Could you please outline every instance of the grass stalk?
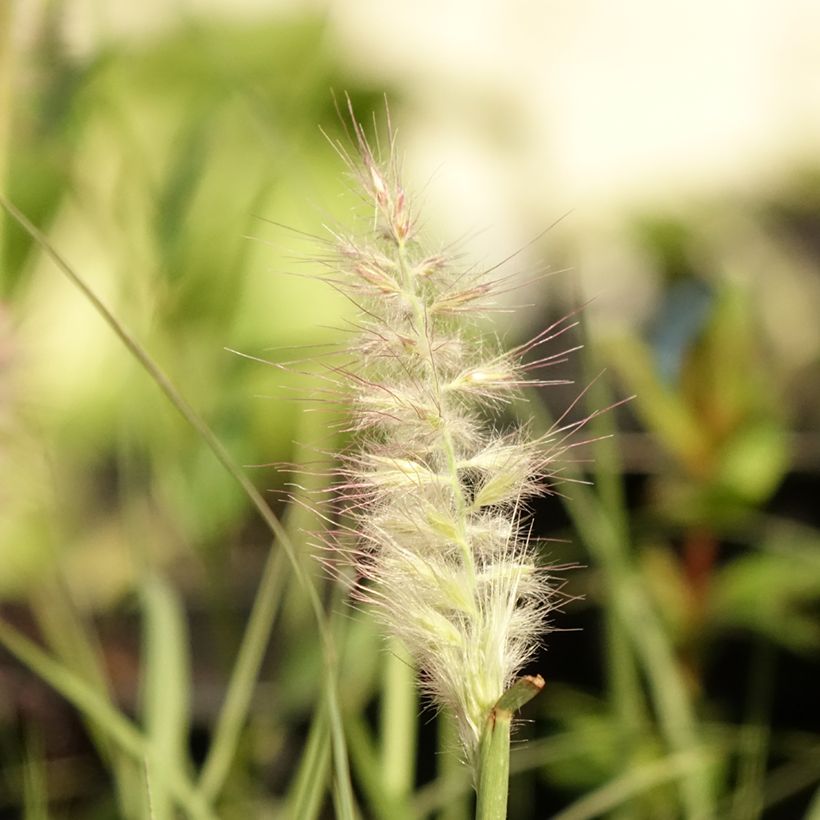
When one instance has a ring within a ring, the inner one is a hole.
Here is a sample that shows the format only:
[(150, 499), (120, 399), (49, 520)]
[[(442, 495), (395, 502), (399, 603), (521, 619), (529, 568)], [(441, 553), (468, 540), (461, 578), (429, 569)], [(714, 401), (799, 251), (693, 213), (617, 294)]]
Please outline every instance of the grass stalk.
[(668, 757), (636, 767), (599, 788), (592, 791), (566, 809), (554, 816), (552, 820), (593, 820), (599, 818), (616, 809), (635, 797), (661, 784), (677, 779), (684, 779), (691, 771), (697, 771), (701, 764), (697, 751), (693, 750)]
[(375, 820), (412, 820), (413, 816), (409, 808), (409, 799), (396, 795), (388, 791), (385, 786), (378, 749), (364, 720), (360, 716), (352, 715), (346, 721), (346, 728), (350, 746), (351, 758), (357, 780), (367, 798), (368, 806)]
[[(597, 413), (598, 409), (612, 406), (615, 400), (592, 344), (585, 344), (581, 352), (581, 360), (585, 383), (589, 384), (585, 405), (591, 419), (588, 429), (593, 440), (590, 446), (593, 462), (594, 492), (603, 510), (618, 534), (622, 555), (627, 556), (630, 542), (628, 513), (621, 460), (618, 452), (616, 417), (614, 413)], [(606, 606), (604, 612), (606, 636), (605, 648), (607, 677), (611, 710), (617, 725), (620, 756), (625, 771), (637, 764), (636, 741), (647, 726), (646, 709), (633, 647), (612, 606)], [(584, 340), (589, 340), (589, 327), (586, 315), (581, 311), (578, 316)], [(613, 820), (617, 820), (627, 815), (617, 811), (613, 813)], [(582, 300), (578, 296), (575, 301), (580, 304)]]
[(510, 739), (511, 723), (515, 712), (540, 692), (544, 685), (542, 677), (524, 676), (515, 682), (499, 700), (489, 715), (480, 740), (479, 755), (476, 820), (505, 820), (507, 813), (507, 805), (510, 759)]
[(48, 786), (46, 774), (46, 767), (42, 739), (34, 729), (30, 729), (26, 735), (25, 750), (25, 760), (23, 770), (23, 802), (24, 820), (48, 820)]
[(330, 731), (327, 713), (327, 705), (322, 701), (314, 712), (306, 743), (300, 759), (299, 767), (288, 795), (284, 816), (306, 820), (316, 820), (321, 809), (330, 767)]
[(509, 776), (510, 734), (512, 715), (509, 711), (496, 709), (489, 718), (482, 737), (479, 750), (479, 778), (477, 796), (476, 820), (504, 820), (507, 815), (508, 783)]
[[(699, 756), (700, 765), (688, 767), (680, 784), (681, 795), (685, 817), (700, 820), (714, 816), (714, 800), (705, 770), (706, 761), (703, 755), (697, 722), (682, 674), (660, 620), (629, 554), (625, 533), (619, 519), (613, 520), (594, 491), (580, 483), (574, 483), (569, 497), (563, 499), (571, 522), (592, 558), (602, 570), (606, 591), (621, 630), (627, 636), (647, 682), (662, 734), (671, 752), (682, 754), (690, 752)], [(543, 406), (536, 401), (526, 405), (527, 411), (542, 428), (548, 429), (551, 423)], [(567, 463), (567, 476), (578, 477), (578, 471)]]
[(750, 686), (748, 702), (748, 712), (745, 724), (740, 730), (741, 743), (738, 764), (738, 782), (732, 802), (730, 817), (734, 820), (756, 820), (763, 814), (763, 784), (769, 747), (769, 726), (775, 662), (773, 648), (770, 644), (759, 639), (753, 650), (749, 675)]
[[(81, 613), (63, 579), (58, 575), (33, 592), (30, 598), (32, 613), (43, 640), (58, 661), (96, 692), (98, 696), (113, 705), (111, 689), (104, 672), (104, 662), (96, 634)], [(110, 770), (116, 785), (118, 808), (124, 817), (133, 816), (133, 807), (140, 793), (142, 774), (139, 767), (95, 723), (84, 716), (86, 729), (104, 765)]]
[(190, 643), (184, 607), (174, 588), (158, 576), (152, 577), (146, 576), (141, 586), (143, 621), (143, 666), (140, 698), (143, 725), (147, 740), (154, 752), (151, 760), (147, 761), (145, 778), (151, 786), (150, 799), (152, 816), (160, 820), (173, 817), (171, 798), (155, 770), (163, 768), (177, 768), (184, 771), (188, 764), (188, 749), (191, 679), (188, 647)]
[[(141, 765), (155, 763), (155, 752), (141, 731), (117, 709), (81, 679), (8, 624), (0, 621), (0, 642), (12, 655), (29, 668), (91, 720), (126, 753)], [(175, 766), (153, 766), (154, 774), (161, 779), (179, 807), (196, 820), (217, 820), (210, 807), (180, 769)]]
[[(286, 530), (271, 510), (260, 493), (229, 454), (222, 443), (202, 418), (179, 392), (160, 367), (82, 278), (53, 247), (46, 237), (20, 210), (0, 194), (0, 204), (31, 237), (69, 280), (83, 295), (187, 422), (197, 433), (229, 475), (237, 482), (272, 533), (289, 560), (299, 583), (307, 596), (313, 611), (322, 644), (326, 669), (324, 691), (329, 713), (340, 820), (354, 820), (354, 803), (337, 688), (337, 658), (332, 636), (317, 590), (306, 573)], [(269, 554), (268, 562), (274, 561)]]
[(235, 754), (240, 734), (245, 722), (262, 662), (282, 595), (286, 574), (286, 558), (284, 552), (273, 545), (269, 552), (235, 663), (232, 669), (224, 701), (219, 713), (212, 741), (200, 774), (199, 787), (208, 800), (214, 800), (222, 789)]
[[(583, 487), (574, 487), (572, 500), (568, 505), (575, 526), (596, 561), (603, 569), (609, 596), (622, 629), (629, 637), (647, 680), (662, 732), (672, 752), (682, 753), (700, 749), (701, 743), (695, 715), (676, 659), (656, 612), (643, 587), (637, 571), (622, 555), (615, 533), (591, 494)], [(688, 768), (680, 786), (686, 816), (690, 818), (704, 818), (713, 816), (713, 802), (705, 771), (705, 761), (701, 755), (701, 766)]]
[(415, 678), (416, 674), (413, 664), (401, 642), (391, 638), (385, 657), (380, 724), (381, 746), (381, 766), (383, 785), (386, 792), (396, 799), (406, 801), (414, 789), (417, 737), (418, 697)]
[(437, 820), (468, 820), (470, 809), (468, 802), (469, 772), (464, 763), (456, 753), (459, 746), (458, 730), (453, 716), (446, 712), (441, 712), (437, 717), (438, 729), (438, 781), (443, 784), (461, 784), (463, 788), (454, 792), (444, 803), (442, 809), (437, 816)]

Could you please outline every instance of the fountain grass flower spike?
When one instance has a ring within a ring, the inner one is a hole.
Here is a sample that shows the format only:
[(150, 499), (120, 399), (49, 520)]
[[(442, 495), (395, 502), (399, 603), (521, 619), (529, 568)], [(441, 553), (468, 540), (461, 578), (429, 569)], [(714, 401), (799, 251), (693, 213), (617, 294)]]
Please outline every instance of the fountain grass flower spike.
[[(331, 378), (353, 391), (353, 423), (357, 445), (342, 456), (337, 497), (351, 524), (335, 546), (353, 556), (358, 580), (354, 594), (373, 608), (388, 630), (402, 641), (419, 667), (423, 688), (456, 718), (465, 759), (476, 771), (480, 803), (489, 801), (501, 786), (482, 786), (491, 773), (504, 781), (499, 805), (505, 805), (510, 716), (544, 684), (540, 678), (515, 679), (546, 633), (548, 615), (560, 597), (557, 584), (539, 560), (527, 534), (526, 502), (548, 491), (556, 460), (572, 445), (567, 439), (579, 424), (558, 424), (545, 436), (531, 439), (524, 428), (500, 431), (494, 416), (526, 384), (556, 384), (526, 377), (529, 371), (565, 361), (568, 350), (543, 356), (539, 350), (576, 324), (567, 317), (511, 351), (478, 334), (478, 320), (508, 283), (481, 272), (461, 270), (447, 254), (425, 252), (408, 196), (402, 186), (393, 130), (388, 123), (389, 145), (384, 159), (376, 155), (352, 115), (357, 154), (352, 156), (342, 144), (334, 143), (373, 207), (372, 235), (359, 239), (335, 232), (327, 279), (350, 297), (360, 309), (357, 338), (346, 365), (332, 368)], [(500, 744), (500, 763), (493, 749)]]

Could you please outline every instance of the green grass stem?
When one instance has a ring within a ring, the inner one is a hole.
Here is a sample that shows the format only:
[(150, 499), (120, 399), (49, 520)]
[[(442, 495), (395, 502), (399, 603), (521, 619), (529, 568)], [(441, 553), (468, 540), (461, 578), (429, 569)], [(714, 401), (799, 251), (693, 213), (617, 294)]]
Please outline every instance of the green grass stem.
[(499, 700), (492, 710), (485, 725), (479, 747), (479, 755), (476, 820), (506, 820), (507, 806), (510, 760), (510, 733), (513, 716), (520, 708), (540, 692), (544, 685), (543, 679), (539, 677), (524, 676), (516, 681)]
[(749, 673), (749, 687), (747, 717), (744, 725), (740, 729), (740, 747), (738, 757), (737, 786), (732, 801), (731, 820), (756, 820), (763, 814), (763, 782), (765, 777), (767, 757), (769, 753), (770, 716), (773, 691), (775, 659), (772, 645), (759, 638), (754, 646)]
[[(653, 604), (642, 583), (638, 569), (634, 566), (620, 513), (614, 521), (595, 491), (580, 483), (573, 483), (571, 492), (562, 499), (572, 524), (592, 558), (602, 570), (606, 592), (619, 627), (628, 638), (646, 679), (662, 733), (671, 752), (683, 754), (700, 750), (701, 741), (695, 714), (674, 652)], [(702, 751), (701, 766), (688, 769), (680, 784), (685, 817), (700, 820), (714, 816), (714, 801)], [(539, 401), (526, 404), (527, 412), (544, 430), (549, 429), (551, 422)], [(579, 472), (568, 462), (566, 472), (569, 478), (580, 478)]]
[(227, 777), (248, 712), (261, 665), (281, 599), (286, 577), (286, 558), (284, 552), (271, 547), (270, 560), (266, 561), (236, 660), (233, 666), (225, 697), (219, 713), (212, 740), (200, 776), (199, 785), (204, 795), (210, 800), (214, 800), (221, 790)]
[[(586, 412), (593, 416), (587, 429), (593, 440), (590, 446), (595, 494), (604, 512), (618, 533), (622, 555), (627, 555), (629, 542), (629, 521), (621, 460), (618, 451), (616, 418), (614, 413), (595, 413), (598, 409), (612, 406), (615, 399), (595, 353), (594, 345), (586, 343), (580, 353), (584, 380), (589, 386), (585, 396)], [(606, 637), (605, 647), (607, 678), (611, 711), (617, 725), (620, 757), (624, 771), (637, 765), (637, 739), (648, 729), (648, 716), (633, 647), (613, 607), (607, 605), (604, 610)], [(583, 339), (589, 340), (589, 328), (586, 314), (580, 310), (579, 319)], [(615, 811), (612, 820), (621, 820), (621, 815)]]
[(25, 740), (25, 760), (23, 768), (23, 820), (48, 820), (48, 786), (46, 774), (46, 765), (42, 740), (36, 729), (30, 729), (27, 733)]
[(407, 801), (415, 786), (415, 775), (418, 711), (419, 707), (415, 668), (404, 647), (397, 639), (391, 639), (384, 657), (384, 672), (380, 720), (382, 781), (386, 793), (401, 801)]
[(206, 802), (180, 769), (174, 765), (151, 766), (158, 761), (156, 751), (139, 729), (118, 710), (81, 679), (8, 624), (0, 621), (0, 642), (7, 650), (92, 721), (125, 752), (141, 765), (148, 764), (181, 808), (194, 820), (217, 820)]
[(506, 710), (501, 710), (496, 707), (491, 714), (482, 736), (479, 751), (479, 777), (477, 795), (476, 820), (505, 820), (507, 813), (510, 743), (510, 736), (512, 713)]
[[(31, 593), (30, 604), (35, 621), (44, 641), (57, 660), (94, 690), (100, 698), (112, 704), (112, 693), (106, 677), (102, 652), (94, 630), (80, 611), (63, 579), (58, 574)], [(137, 765), (92, 721), (83, 715), (88, 734), (102, 762), (110, 771), (114, 779), (119, 811), (126, 816), (140, 797), (142, 784), (142, 767)]]
[(592, 820), (606, 815), (641, 794), (664, 783), (684, 778), (692, 772), (696, 772), (702, 765), (701, 756), (697, 750), (692, 750), (638, 766), (601, 787), (592, 791), (566, 809), (554, 816), (551, 820)]
[(299, 767), (288, 794), (284, 816), (290, 818), (300, 818), (300, 820), (316, 820), (321, 810), (330, 768), (330, 732), (326, 703), (321, 702), (314, 711), (308, 737), (300, 759)]
[(173, 817), (171, 797), (156, 770), (172, 768), (183, 770), (188, 765), (189, 695), (191, 688), (188, 633), (183, 604), (172, 587), (162, 579), (156, 576), (145, 580), (141, 591), (144, 629), (143, 674), (141, 694), (144, 730), (154, 754), (148, 763), (146, 775), (151, 786), (152, 814), (159, 820)]
[(347, 735), (349, 739), (351, 758), (357, 781), (367, 798), (367, 804), (375, 820), (412, 820), (413, 815), (409, 809), (410, 802), (407, 798), (389, 792), (385, 786), (381, 762), (376, 744), (363, 718), (357, 715), (350, 715), (346, 723)]
[(469, 770), (459, 755), (460, 743), (458, 731), (454, 716), (443, 710), (437, 717), (438, 729), (438, 781), (442, 786), (442, 790), (446, 792), (448, 787), (452, 786), (452, 792), (441, 804), (442, 808), (437, 816), (437, 820), (468, 820), (471, 813), (468, 797), (471, 790)]
[[(322, 605), (315, 587), (306, 573), (286, 530), (271, 510), (260, 493), (229, 454), (222, 443), (202, 418), (179, 392), (165, 373), (130, 332), (113, 314), (97, 295), (52, 246), (45, 235), (18, 209), (0, 194), (0, 204), (31, 237), (87, 300), (188, 423), (198, 434), (226, 471), (239, 485), (275, 537), (278, 544), (290, 561), (297, 579), (308, 597), (322, 642), (326, 669), (324, 680), (324, 695), (328, 703), (340, 820), (354, 820), (354, 803), (341, 714), (338, 698), (335, 648)], [(263, 578), (272, 578), (276, 575), (265, 567)], [(267, 561), (272, 563), (275, 559), (275, 549), (269, 553)], [(258, 596), (270, 591), (259, 588)]]

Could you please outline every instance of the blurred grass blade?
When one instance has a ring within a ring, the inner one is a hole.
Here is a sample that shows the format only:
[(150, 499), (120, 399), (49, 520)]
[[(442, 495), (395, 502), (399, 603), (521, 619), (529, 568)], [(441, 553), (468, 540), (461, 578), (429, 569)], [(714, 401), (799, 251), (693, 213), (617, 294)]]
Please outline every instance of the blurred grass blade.
[(218, 795), (226, 779), (248, 711), (259, 672), (281, 598), (285, 580), (285, 554), (271, 546), (271, 559), (265, 563), (258, 593), (255, 598), (236, 661), (232, 669), (230, 681), (199, 781), (200, 788), (207, 799), (212, 800)]
[(585, 487), (575, 484), (571, 499), (566, 506), (575, 527), (590, 553), (603, 570), (613, 607), (620, 626), (629, 637), (647, 680), (652, 700), (664, 738), (670, 749), (681, 754), (697, 750), (701, 758), (701, 768), (689, 767), (681, 781), (680, 786), (687, 816), (693, 818), (713, 816), (711, 787), (705, 767), (697, 721), (681, 672), (676, 662), (670, 641), (635, 568), (624, 558), (615, 529), (591, 492)]
[[(271, 558), (266, 563), (245, 631), (245, 636), (232, 670), (228, 687), (200, 778), (200, 787), (207, 798), (213, 801), (220, 792), (227, 777), (251, 703), (253, 692), (278, 611), (282, 602), (287, 568), (283, 552), (273, 544), (271, 548)], [(328, 485), (330, 473), (315, 469), (294, 478), (294, 503), (289, 504), (285, 513), (284, 524), (289, 535), (311, 531), (322, 524), (311, 510), (307, 497)], [(311, 459), (322, 446), (319, 438), (327, 434), (326, 421), (318, 419), (316, 414), (302, 413), (299, 431), (299, 450), (294, 461), (299, 465)], [(308, 576), (311, 568), (305, 567)]]
[[(583, 383), (589, 385), (586, 395), (585, 409), (591, 418), (588, 428), (593, 440), (590, 444), (595, 495), (619, 536), (618, 546), (625, 557), (631, 552), (629, 520), (621, 459), (618, 448), (616, 412), (599, 412), (603, 408), (613, 408), (616, 402), (607, 373), (602, 369), (594, 342), (590, 336), (587, 314), (581, 309), (578, 313), (583, 346), (580, 356), (583, 375)], [(604, 607), (606, 638), (605, 645), (607, 681), (612, 714), (615, 718), (621, 746), (625, 753), (621, 768), (627, 770), (635, 764), (639, 738), (648, 728), (647, 707), (633, 647), (613, 607)], [(580, 296), (576, 299), (580, 306), (584, 302)]]
[(594, 478), (595, 491), (622, 536), (622, 546), (627, 547), (628, 518), (621, 460), (618, 452), (616, 416), (614, 412), (600, 412), (604, 408), (613, 408), (615, 400), (609, 381), (596, 355), (595, 346), (590, 337), (586, 314), (580, 308), (578, 313), (583, 346), (580, 357), (584, 383), (589, 385), (585, 395), (585, 408), (591, 419), (585, 429), (591, 433), (593, 440), (589, 446), (593, 461), (591, 468)]
[[(641, 794), (661, 784), (684, 777), (697, 769), (702, 765), (699, 752), (691, 751), (673, 755), (651, 763), (636, 767), (625, 774), (590, 792), (571, 806), (554, 816), (552, 820), (592, 820), (603, 816)], [(711, 813), (702, 817), (711, 817)]]
[(461, 792), (454, 789), (443, 804), (436, 820), (468, 820), (472, 813), (470, 805), (468, 784), (471, 776), (467, 767), (454, 750), (459, 748), (460, 741), (456, 721), (452, 715), (442, 711), (437, 715), (438, 731), (437, 746), (438, 752), (437, 761), (438, 779), (445, 791), (448, 784), (460, 784), (465, 786)]
[(46, 769), (43, 751), (42, 741), (36, 730), (32, 729), (26, 735), (25, 760), (23, 770), (23, 796), (24, 820), (48, 820), (48, 787), (46, 777)]
[(172, 801), (167, 789), (155, 772), (155, 768), (185, 770), (187, 763), (190, 679), (187, 630), (183, 608), (173, 588), (157, 576), (146, 579), (141, 591), (144, 620), (144, 675), (142, 683), (142, 711), (146, 736), (153, 753), (147, 768), (147, 777), (151, 787), (152, 815), (160, 820), (173, 817)]
[[(57, 659), (81, 679), (102, 698), (111, 703), (111, 693), (105, 670), (105, 664), (95, 632), (79, 610), (63, 580), (58, 576), (30, 593), (30, 604), (35, 620), (44, 640)], [(101, 760), (111, 771), (114, 778), (119, 812), (125, 816), (133, 816), (135, 808), (141, 804), (142, 769), (127, 755), (92, 721), (86, 720), (86, 728)]]
[[(354, 802), (342, 718), (338, 700), (337, 685), (336, 658), (333, 640), (317, 590), (307, 574), (285, 529), (258, 491), (204, 420), (183, 397), (160, 367), (120, 321), (111, 312), (96, 294), (54, 248), (43, 233), (18, 209), (0, 194), (0, 204), (42, 249), (58, 268), (80, 291), (174, 406), (208, 446), (228, 474), (237, 482), (271, 531), (292, 564), (296, 577), (309, 599), (322, 641), (326, 666), (325, 689), (330, 721), (340, 820), (354, 820)], [(274, 577), (266, 568), (264, 578)], [(257, 594), (265, 596), (266, 590), (260, 589)], [(266, 560), (273, 561), (273, 550)]]
[[(44, 652), (31, 641), (8, 624), (0, 622), (0, 643), (13, 655), (71, 703), (87, 718), (94, 721), (119, 747), (140, 763), (148, 761), (153, 755), (150, 744), (134, 724), (82, 680)], [(155, 775), (174, 797), (177, 803), (193, 818), (200, 820), (215, 820), (215, 816), (177, 766), (155, 767)]]
[(814, 794), (806, 814), (806, 820), (820, 820), (820, 787), (818, 787)]
[(628, 384), (630, 391), (635, 393), (635, 408), (665, 447), (696, 475), (702, 471), (704, 463), (708, 463), (708, 446), (704, 441), (702, 426), (676, 394), (660, 381), (646, 346), (637, 339), (625, 337), (609, 344), (609, 354), (620, 374)]
[(383, 658), (384, 669), (380, 719), (381, 759), (381, 777), (384, 791), (399, 801), (406, 801), (414, 789), (417, 745), (417, 728), (419, 707), (415, 665), (401, 642), (394, 638), (390, 642)]
[(321, 703), (314, 713), (308, 737), (295, 778), (287, 799), (287, 809), (283, 816), (303, 820), (316, 820), (322, 807), (327, 788), (330, 759), (329, 728), (326, 703)]
[(763, 640), (758, 636), (751, 659), (749, 675), (748, 707), (745, 723), (739, 730), (739, 749), (737, 765), (737, 784), (733, 798), (730, 816), (735, 820), (756, 820), (763, 814), (763, 786), (769, 749), (770, 722), (774, 684), (775, 656), (773, 644)]
[(350, 746), (351, 759), (358, 783), (367, 799), (367, 803), (373, 817), (379, 820), (410, 820), (413, 816), (408, 806), (408, 801), (397, 797), (386, 789), (381, 761), (377, 752), (376, 746), (362, 717), (358, 715), (351, 715), (346, 724), (347, 734)]
[[(669, 639), (643, 586), (637, 570), (628, 555), (621, 526), (610, 518), (607, 510), (591, 489), (580, 483), (574, 483), (570, 497), (562, 496), (562, 501), (574, 527), (592, 558), (601, 568), (618, 622), (628, 636), (648, 682), (652, 700), (665, 739), (671, 751), (683, 754), (700, 748), (701, 742), (695, 716), (681, 672), (677, 665)], [(700, 770), (688, 770), (680, 785), (686, 816), (691, 818), (712, 817), (713, 797), (702, 757)], [(542, 429), (548, 430), (552, 423), (541, 401), (526, 404), (526, 411)], [(577, 477), (578, 469), (567, 463), (566, 476)], [(524, 407), (517, 405), (518, 412), (524, 412)]]

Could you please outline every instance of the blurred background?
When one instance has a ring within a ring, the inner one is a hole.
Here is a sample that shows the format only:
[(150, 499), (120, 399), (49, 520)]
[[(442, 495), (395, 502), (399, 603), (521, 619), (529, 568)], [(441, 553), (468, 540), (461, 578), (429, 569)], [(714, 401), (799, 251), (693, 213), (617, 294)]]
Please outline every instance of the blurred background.
[[(565, 371), (577, 387), (541, 396), (555, 414), (597, 375), (590, 408), (636, 397), (603, 417), (581, 469), (596, 485), (570, 485), (535, 511), (549, 561), (581, 565), (567, 576), (568, 603), (534, 668), (548, 680), (545, 693), (527, 707), (519, 736), (533, 740), (513, 753), (510, 817), (679, 817), (674, 731), (664, 732), (664, 692), (677, 691), (693, 733), (710, 748), (717, 817), (820, 817), (820, 320), (820, 5), (809, 0), (693, 2), (378, 2), (374, 0), (142, 0), (0, 0), (0, 187), (127, 325), (243, 465), (312, 464), (345, 443), (321, 415), (304, 412), (316, 381), (229, 352), (278, 362), (301, 357), (292, 348), (336, 342), (351, 307), (311, 275), (326, 226), (366, 227), (329, 137), (345, 137), (335, 100), (347, 91), (361, 120), (383, 122), (386, 95), (404, 159), (406, 186), (419, 194), (425, 233), (434, 248), (460, 239), (465, 264), (492, 265), (521, 249), (502, 269), (524, 283), (494, 327), (507, 345), (522, 341), (584, 301), (584, 351)], [(233, 481), (31, 237), (7, 217), (0, 224), (0, 585), (3, 615), (134, 717), (146, 710), (146, 658), (153, 650), (146, 587), (159, 582), (179, 634), (172, 682), (185, 702), (175, 715), (191, 763), (203, 761), (271, 538)], [(0, 817), (104, 818), (125, 815), (122, 781), (93, 728), (27, 668), (5, 653), (0, 660)], [(227, 776), (219, 816), (280, 817), (307, 738), (322, 666), (315, 624), (296, 584), (286, 588), (234, 763)], [(347, 614), (340, 687), (351, 726), (375, 732), (383, 642), (368, 619)], [(442, 771), (435, 715), (420, 716), (414, 816), (466, 817), (470, 783)], [(297, 534), (319, 523), (284, 499), (294, 473), (257, 465), (247, 473)], [(364, 755), (351, 754), (363, 817), (381, 817)], [(634, 600), (651, 612), (665, 666), (645, 646)], [(329, 797), (315, 811), (333, 816)], [(343, 607), (326, 589), (329, 610)]]

